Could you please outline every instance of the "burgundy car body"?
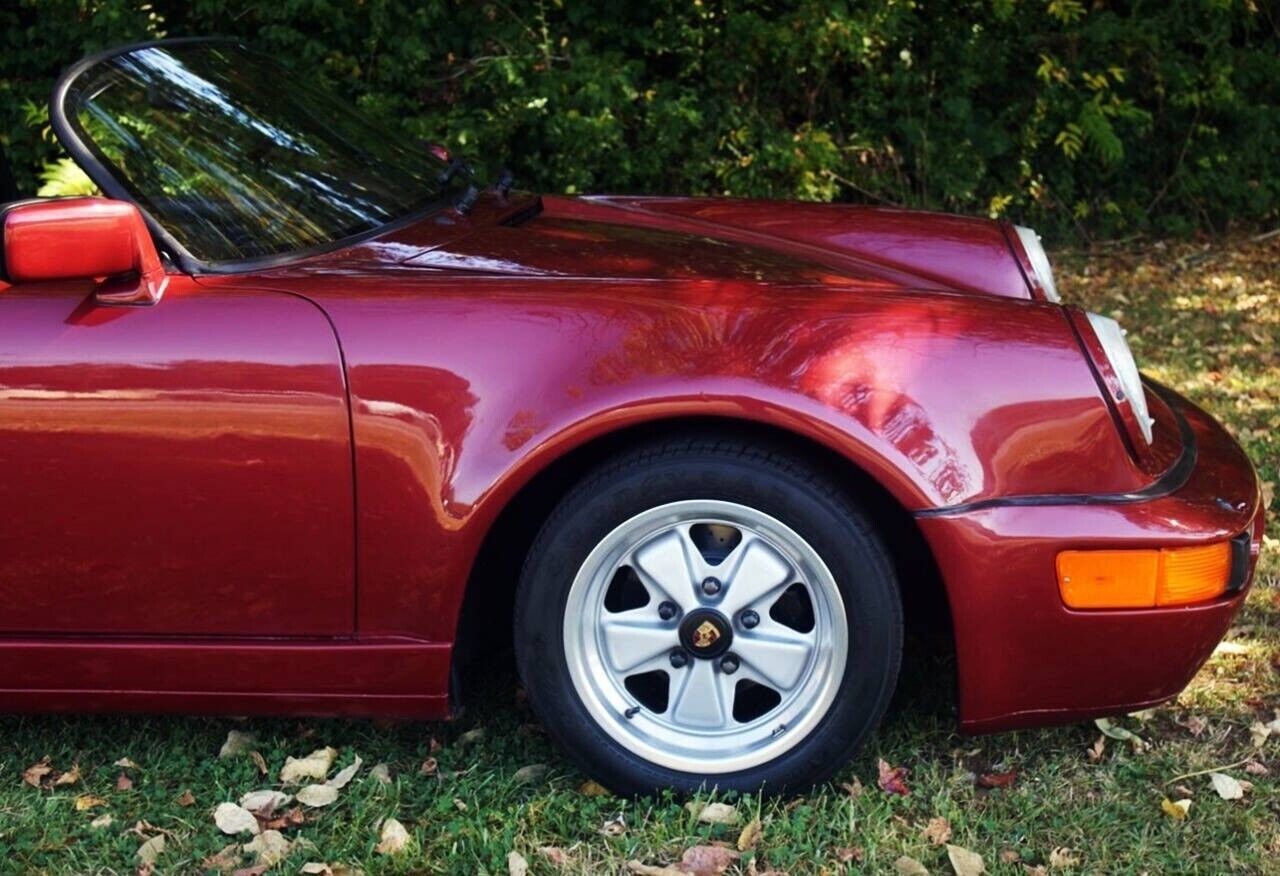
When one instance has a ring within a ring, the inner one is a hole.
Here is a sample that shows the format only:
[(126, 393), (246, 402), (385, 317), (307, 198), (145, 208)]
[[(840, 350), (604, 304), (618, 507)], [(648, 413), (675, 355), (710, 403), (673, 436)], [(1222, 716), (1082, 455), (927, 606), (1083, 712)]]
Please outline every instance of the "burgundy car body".
[[(5, 709), (111, 709), (443, 717), (451, 713), (450, 672), (461, 608), (484, 540), (539, 473), (637, 429), (711, 420), (785, 433), (833, 462), (832, 479), (872, 478), (916, 523), (942, 576), (956, 640), (962, 727), (990, 731), (1130, 710), (1175, 696), (1204, 661), (1240, 607), (1259, 547), (1263, 520), (1257, 477), (1242, 451), (1211, 418), (1171, 391), (1150, 387), (1156, 441), (1135, 453), (1072, 309), (1044, 300), (1012, 228), (996, 221), (864, 207), (686, 198), (507, 196), (488, 191), (470, 212), (442, 211), (333, 250), (248, 269), (191, 276), (170, 268), (162, 299), (149, 306), (121, 306), (95, 298), (96, 280), (20, 281), (0, 289), (0, 503), (7, 513), (0, 535), (0, 705)], [(1053, 562), (1061, 549), (1194, 545), (1236, 538), (1244, 545), (1236, 589), (1218, 599), (1187, 607), (1099, 612), (1064, 607)]]

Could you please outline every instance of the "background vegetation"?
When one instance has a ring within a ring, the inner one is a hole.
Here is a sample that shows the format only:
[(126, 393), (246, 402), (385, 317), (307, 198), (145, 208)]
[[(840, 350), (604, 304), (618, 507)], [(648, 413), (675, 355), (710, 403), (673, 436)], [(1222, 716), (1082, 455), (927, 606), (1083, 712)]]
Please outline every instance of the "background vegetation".
[(1146, 3), (1099, 0), (880, 0), (856, 3), (827, 0), (529, 0), (454, 2), (406, 0), (13, 0), (0, 6), (0, 142), (12, 156), (22, 191), (35, 192), (41, 172), (59, 154), (47, 131), (45, 102), (57, 71), (87, 52), (124, 42), (164, 36), (223, 34), (243, 36), (307, 75), (318, 75), (413, 136), (443, 143), (488, 167), (511, 166), (523, 184), (540, 190), (718, 194), (880, 202), (1008, 216), (1072, 237), (1120, 237), (1137, 231), (1180, 234), (1273, 223), (1280, 210), (1280, 18), (1271, 0), (1178, 0)]

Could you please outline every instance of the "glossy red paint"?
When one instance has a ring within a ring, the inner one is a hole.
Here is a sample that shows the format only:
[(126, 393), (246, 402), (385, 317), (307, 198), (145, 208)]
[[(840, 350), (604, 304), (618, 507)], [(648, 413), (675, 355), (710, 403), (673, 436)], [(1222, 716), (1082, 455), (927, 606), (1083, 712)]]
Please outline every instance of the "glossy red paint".
[[(450, 651), (467, 582), (489, 529), (520, 490), (549, 465), (598, 438), (638, 424), (702, 417), (767, 424), (831, 449), (876, 480), (918, 520), (942, 570), (958, 639), (963, 724), (983, 730), (1110, 711), (1176, 694), (1224, 631), (1240, 597), (1193, 608), (1080, 616), (1061, 608), (1053, 568), (1057, 549), (1201, 542), (1232, 536), (1259, 521), (1257, 479), (1238, 448), (1210, 419), (1178, 400), (1200, 444), (1195, 470), (1173, 495), (1103, 507), (1070, 495), (1136, 493), (1176, 466), (1184, 452), (1175, 410), (1153, 397), (1157, 439), (1146, 458), (1134, 459), (1065, 309), (1032, 296), (1008, 231), (998, 223), (887, 210), (715, 200), (485, 196), (468, 216), (445, 212), (347, 248), (256, 273), (171, 278), (165, 298), (152, 308), (113, 308), (92, 300), (90, 283), (18, 283), (0, 295), (0, 436), (0, 459), (19, 475), (2, 484), (4, 506), (31, 509), (0, 533), (0, 588), (17, 612), (2, 619), (11, 635), (0, 681), (7, 707), (103, 707), (444, 715)], [(220, 679), (199, 668), (221, 652), (257, 661), (251, 678)], [(1060, 494), (1056, 504), (1024, 508), (1003, 503)], [(39, 692), (17, 692), (36, 661)], [(377, 665), (412, 667), (377, 679)], [(188, 673), (154, 668), (163, 657)]]

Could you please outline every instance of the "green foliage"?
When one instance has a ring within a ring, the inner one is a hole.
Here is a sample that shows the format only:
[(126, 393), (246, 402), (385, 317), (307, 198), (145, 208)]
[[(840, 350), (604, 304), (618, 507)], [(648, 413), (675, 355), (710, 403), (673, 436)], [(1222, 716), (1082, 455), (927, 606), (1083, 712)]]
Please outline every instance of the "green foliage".
[(1250, 0), (1185, 0), (1164, 4), (1028, 0), (830, 2), (826, 0), (630, 0), (511, 2), (280, 0), (228, 4), (220, 0), (22, 0), (0, 11), (0, 141), (11, 154), (21, 186), (34, 192), (41, 167), (59, 155), (43, 118), (33, 118), (59, 69), (89, 51), (129, 40), (212, 33), (242, 36), (308, 75), (317, 75), (408, 133), (474, 157), (487, 172), (510, 165), (523, 185), (549, 192), (622, 191), (870, 201), (1005, 215), (1052, 229), (1104, 236), (1138, 231), (1185, 232), (1273, 222), (1280, 211), (1280, 109), (1276, 104), (1280, 41), (1273, 7)]

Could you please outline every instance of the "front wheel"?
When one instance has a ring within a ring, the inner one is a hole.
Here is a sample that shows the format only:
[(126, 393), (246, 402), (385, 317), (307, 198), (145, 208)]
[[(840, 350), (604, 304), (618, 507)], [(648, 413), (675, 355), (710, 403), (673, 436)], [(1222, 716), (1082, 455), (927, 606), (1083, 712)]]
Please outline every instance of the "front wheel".
[(601, 468), (571, 490), (547, 521), (526, 562), (516, 600), (516, 655), (530, 701), (549, 730), (586, 771), (620, 793), (644, 793), (667, 787), (688, 791), (704, 787), (778, 792), (812, 786), (843, 765), (883, 716), (897, 676), (902, 637), (900, 600), (887, 552), (862, 512), (812, 467), (785, 454), (708, 439), (676, 442), (636, 451)]

